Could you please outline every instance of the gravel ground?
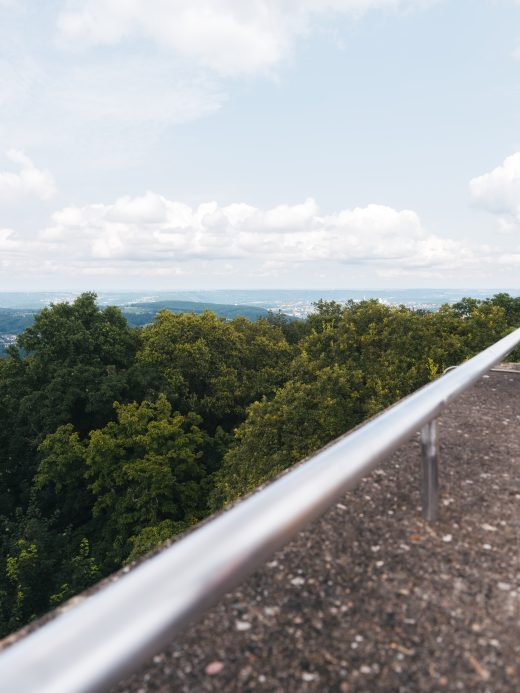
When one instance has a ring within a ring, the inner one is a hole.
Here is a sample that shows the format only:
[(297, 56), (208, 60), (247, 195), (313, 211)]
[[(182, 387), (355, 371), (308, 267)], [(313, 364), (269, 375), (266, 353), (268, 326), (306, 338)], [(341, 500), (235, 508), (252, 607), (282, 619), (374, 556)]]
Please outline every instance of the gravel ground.
[(441, 456), (441, 521), (429, 526), (420, 517), (418, 476), (420, 444), (414, 439), (324, 515), (236, 589), (140, 671), (114, 689), (119, 693), (272, 691), (281, 692), (320, 691), (359, 692), (478, 691), (496, 693), (520, 690), (520, 374), (500, 373), (487, 375), (446, 410), (440, 422)]

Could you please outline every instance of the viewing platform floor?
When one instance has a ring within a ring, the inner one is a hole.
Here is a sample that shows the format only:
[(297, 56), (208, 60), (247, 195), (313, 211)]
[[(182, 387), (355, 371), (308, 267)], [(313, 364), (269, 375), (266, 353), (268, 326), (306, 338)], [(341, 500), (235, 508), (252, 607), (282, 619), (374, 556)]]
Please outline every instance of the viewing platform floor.
[(439, 522), (430, 525), (421, 518), (419, 491), (420, 448), (417, 436), (404, 447), (270, 560), (147, 665), (115, 689), (118, 693), (181, 692), (357, 692), (480, 691), (494, 693), (520, 691), (520, 372), (491, 372), (448, 407), (439, 421), (441, 505)]

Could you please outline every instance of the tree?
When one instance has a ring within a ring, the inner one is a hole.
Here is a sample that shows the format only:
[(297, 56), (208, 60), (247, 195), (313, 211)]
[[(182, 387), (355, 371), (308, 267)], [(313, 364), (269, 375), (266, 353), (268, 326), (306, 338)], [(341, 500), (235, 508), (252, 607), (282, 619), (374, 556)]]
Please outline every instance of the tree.
[(212, 497), (212, 504), (215, 509), (239, 497), (321, 447), (359, 422), (363, 415), (363, 409), (357, 404), (362, 393), (363, 376), (360, 372), (350, 373), (340, 366), (334, 365), (320, 370), (307, 382), (300, 380), (291, 380), (270, 400), (264, 399), (251, 405), (246, 420), (236, 431), (235, 443), (226, 455), (222, 469), (216, 474), (215, 487)]
[(182, 413), (195, 412), (202, 418), (202, 427), (213, 437), (219, 429), (229, 432), (244, 418), (246, 406), (265, 394), (271, 393), (284, 382), (292, 351), (279, 327), (270, 325), (265, 319), (252, 322), (242, 318), (227, 321), (208, 311), (200, 315), (178, 314), (163, 311), (158, 314), (154, 323), (144, 329), (142, 335), (143, 345), (138, 357), (140, 363), (148, 365), (162, 376), (161, 389), (166, 392), (174, 407)]
[(78, 484), (78, 477), (83, 479), (92, 498), (91, 519), (81, 530), (89, 533), (92, 538), (92, 548), (103, 570), (118, 566), (128, 555), (131, 549), (130, 538), (146, 528), (154, 527), (167, 520), (177, 523), (174, 528), (186, 527), (201, 517), (204, 510), (203, 483), (206, 473), (202, 462), (200, 448), (204, 439), (197, 425), (199, 418), (195, 415), (183, 416), (173, 411), (165, 396), (161, 395), (157, 401), (114, 405), (117, 419), (108, 423), (104, 428), (92, 431), (84, 442), (70, 424), (60, 427), (40, 444), (41, 462), (34, 482), (40, 492), (51, 486), (58, 495), (69, 496)]
[(62, 303), (45, 308), (35, 317), (34, 324), (19, 336), (16, 348), (12, 348), (7, 358), (0, 360), (0, 412), (3, 424), (0, 451), (0, 467), (9, 498), (7, 508), (13, 511), (16, 506), (26, 507), (29, 500), (28, 494), (37, 463), (37, 447), (46, 435), (56, 430), (59, 425), (70, 423), (83, 435), (114, 417), (112, 405), (115, 400), (126, 401), (131, 395), (131, 373), (138, 344), (138, 335), (128, 325), (117, 308), (100, 309), (96, 304), (96, 294), (86, 293), (77, 298), (72, 304)]

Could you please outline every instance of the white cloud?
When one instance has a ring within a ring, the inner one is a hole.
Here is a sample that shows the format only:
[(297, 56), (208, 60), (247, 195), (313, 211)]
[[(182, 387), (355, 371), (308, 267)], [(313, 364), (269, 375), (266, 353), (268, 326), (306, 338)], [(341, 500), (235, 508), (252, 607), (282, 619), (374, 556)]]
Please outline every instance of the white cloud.
[(83, 207), (68, 207), (53, 213), (50, 226), (40, 233), (39, 243), (47, 248), (47, 255), (80, 272), (116, 272), (128, 268), (141, 274), (172, 273), (194, 261), (208, 261), (216, 270), (228, 261), (253, 263), (258, 269), (317, 262), (412, 269), (451, 268), (473, 263), (473, 255), (462, 243), (427, 233), (416, 212), (372, 204), (362, 208), (349, 209), (321, 217), (316, 202), (311, 198), (300, 204), (279, 206), (265, 210), (242, 203), (221, 206), (215, 202), (204, 203), (195, 208), (148, 191), (144, 196), (120, 198), (112, 204), (95, 204)]
[(520, 204), (520, 151), (504, 159), (502, 164), (489, 172), (474, 178), (470, 182), (470, 192), (475, 202), (492, 212), (516, 215)]
[(517, 268), (520, 267), (520, 249), (517, 249), (517, 251), (512, 253), (505, 253), (499, 256), (498, 261), (500, 265), (513, 267)]
[(515, 227), (520, 221), (520, 151), (504, 159), (502, 164), (491, 171), (471, 180), (469, 186), (471, 196), (475, 204), (490, 212), (501, 216), (500, 227), (502, 231), (508, 231)]
[(307, 32), (313, 19), (325, 13), (337, 12), (358, 14), (373, 9), (407, 9), (426, 6), (434, 0), (252, 0), (176, 0), (175, 4), (168, 0), (81, 0), (70, 4), (59, 16), (58, 25), (62, 37), (75, 44), (116, 44), (126, 39), (141, 36), (175, 52), (178, 56), (211, 69), (222, 75), (248, 74), (269, 70), (290, 54), (296, 38)]
[(37, 168), (30, 158), (22, 150), (12, 149), (7, 152), (7, 158), (19, 167), (17, 172), (0, 172), (0, 199), (9, 201), (28, 196), (38, 197), (43, 200), (49, 199), (55, 195), (56, 191), (56, 185), (53, 177), (48, 171)]
[(6, 228), (0, 228), (0, 250), (4, 251), (15, 250), (20, 245), (18, 241), (14, 238), (15, 234), (14, 230)]

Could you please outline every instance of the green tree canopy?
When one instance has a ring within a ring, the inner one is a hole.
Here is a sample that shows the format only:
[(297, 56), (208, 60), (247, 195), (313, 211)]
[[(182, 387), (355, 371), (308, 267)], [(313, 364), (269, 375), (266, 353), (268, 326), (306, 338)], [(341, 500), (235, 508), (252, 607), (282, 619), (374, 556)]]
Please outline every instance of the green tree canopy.
[(51, 484), (56, 493), (67, 497), (77, 488), (79, 478), (83, 478), (93, 498), (92, 511), (93, 522), (88, 524), (87, 531), (97, 534), (97, 543), (93, 545), (95, 553), (104, 564), (116, 565), (126, 558), (130, 550), (130, 539), (147, 527), (154, 527), (166, 519), (188, 526), (202, 516), (204, 510), (203, 483), (206, 473), (202, 462), (200, 448), (204, 439), (197, 425), (199, 418), (193, 414), (185, 416), (174, 412), (164, 394), (154, 402), (131, 403), (126, 405), (114, 404), (117, 420), (109, 422), (104, 428), (91, 431), (87, 439), (82, 441), (71, 424), (59, 427), (56, 432), (47, 436), (39, 448), (42, 458), (35, 479), (36, 488), (42, 490)]

